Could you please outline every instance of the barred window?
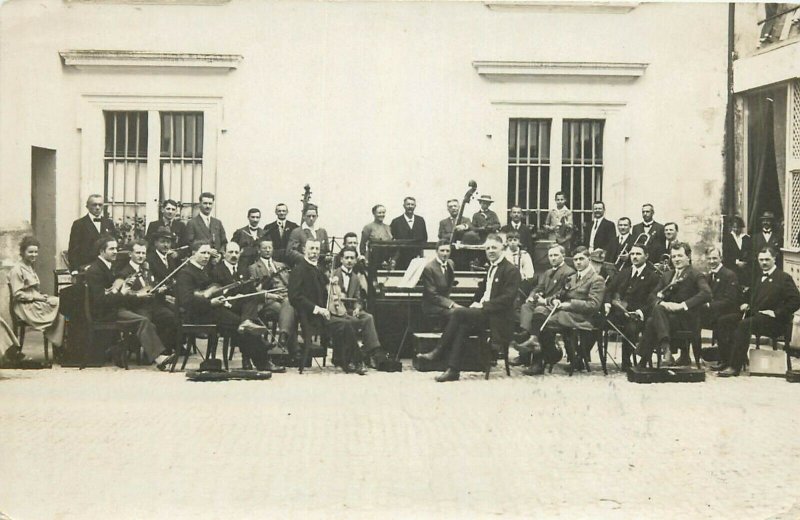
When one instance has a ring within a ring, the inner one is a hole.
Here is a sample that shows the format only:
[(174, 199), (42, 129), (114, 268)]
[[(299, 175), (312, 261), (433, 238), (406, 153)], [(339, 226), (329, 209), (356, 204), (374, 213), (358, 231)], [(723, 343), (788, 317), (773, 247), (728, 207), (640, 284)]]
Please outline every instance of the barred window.
[(121, 244), (144, 235), (145, 227), (147, 157), (148, 135), (148, 113), (144, 111), (104, 111), (105, 126), (104, 177), (104, 196), (107, 203), (106, 213), (114, 222), (119, 231)]
[(508, 208), (519, 205), (522, 209), (525, 223), (539, 226), (545, 223), (548, 210), (550, 182), (550, 139), (551, 121), (547, 119), (511, 119), (509, 126), (508, 165)]
[(592, 219), (592, 205), (595, 200), (602, 200), (603, 158), (603, 137), (604, 121), (587, 119), (575, 120), (564, 119), (562, 129), (562, 148), (561, 191), (564, 191), (576, 225), (590, 223)]
[(203, 112), (161, 112), (160, 181), (160, 200), (172, 199), (178, 202), (181, 208), (180, 213), (182, 219), (187, 220), (198, 212), (199, 196), (202, 191), (203, 179)]

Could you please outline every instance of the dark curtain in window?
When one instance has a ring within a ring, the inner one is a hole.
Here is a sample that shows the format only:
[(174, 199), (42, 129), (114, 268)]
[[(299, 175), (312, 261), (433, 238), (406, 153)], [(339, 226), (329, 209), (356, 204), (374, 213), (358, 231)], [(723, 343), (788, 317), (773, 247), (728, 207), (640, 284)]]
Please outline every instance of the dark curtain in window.
[[(776, 224), (783, 221), (783, 207), (777, 169), (776, 148), (774, 95), (767, 93), (761, 93), (748, 97), (748, 204), (749, 212), (747, 225), (751, 233), (756, 232), (758, 227), (759, 218), (764, 211), (772, 211), (776, 218)], [(777, 116), (784, 117), (784, 113)], [(785, 145), (781, 142), (779, 146)]]

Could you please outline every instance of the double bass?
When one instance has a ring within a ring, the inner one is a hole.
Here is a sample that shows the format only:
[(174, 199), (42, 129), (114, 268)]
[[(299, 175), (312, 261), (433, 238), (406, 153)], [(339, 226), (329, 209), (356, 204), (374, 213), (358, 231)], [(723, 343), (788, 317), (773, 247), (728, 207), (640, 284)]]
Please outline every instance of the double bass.
[(470, 188), (465, 192), (456, 220), (456, 226), (455, 224), (451, 233), (450, 240), (451, 245), (455, 243), (455, 235), (456, 227), (460, 222), (463, 217), (464, 210), (467, 203), (471, 201), (477, 189), (477, 184), (475, 180), (470, 180), (468, 184)]

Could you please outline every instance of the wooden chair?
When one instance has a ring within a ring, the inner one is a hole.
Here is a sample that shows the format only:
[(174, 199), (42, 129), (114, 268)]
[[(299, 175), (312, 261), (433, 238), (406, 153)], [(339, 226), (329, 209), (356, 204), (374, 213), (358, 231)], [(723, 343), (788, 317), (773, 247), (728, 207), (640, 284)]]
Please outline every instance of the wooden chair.
[[(30, 325), (16, 315), (14, 308), (14, 298), (10, 282), (8, 285), (9, 299), (9, 312), (12, 322), (11, 324), (12, 330), (17, 337), (21, 351), (23, 347), (26, 333), (26, 328)], [(49, 343), (43, 331), (42, 332), (44, 352), (45, 361), (49, 361)], [(54, 356), (55, 354), (55, 346), (54, 348)]]
[(488, 329), (481, 332), (479, 336), (479, 343), (482, 347), (481, 354), (485, 364), (485, 374), (484, 379), (489, 380), (491, 369), (496, 363), (499, 358), (504, 361), (506, 376), (510, 378), (511, 372), (509, 362), (509, 343), (507, 342), (498, 348), (492, 344), (491, 337), (491, 331)]
[[(95, 334), (101, 332), (108, 332), (117, 334), (117, 343), (121, 342), (125, 333), (132, 334), (132, 329), (135, 325), (113, 321), (101, 321), (93, 319), (91, 308), (91, 299), (90, 292), (84, 281), (82, 283), (84, 294), (84, 309), (87, 325), (87, 345), (93, 345), (95, 338)], [(128, 351), (120, 354), (123, 367), (128, 371)], [(89, 349), (87, 348), (83, 354), (80, 369), (85, 368)]]
[[(217, 327), (213, 324), (199, 324), (185, 323), (179, 319), (178, 342), (179, 346), (185, 344), (183, 354), (183, 358), (180, 370), (185, 370), (188, 359), (193, 353), (199, 353), (204, 360), (216, 350), (217, 336)], [(207, 347), (206, 356), (203, 356), (199, 351), (196, 344), (197, 339), (202, 337), (207, 337)], [(172, 361), (169, 372), (175, 371), (180, 353), (176, 353)], [(225, 361), (227, 369), (227, 358)]]

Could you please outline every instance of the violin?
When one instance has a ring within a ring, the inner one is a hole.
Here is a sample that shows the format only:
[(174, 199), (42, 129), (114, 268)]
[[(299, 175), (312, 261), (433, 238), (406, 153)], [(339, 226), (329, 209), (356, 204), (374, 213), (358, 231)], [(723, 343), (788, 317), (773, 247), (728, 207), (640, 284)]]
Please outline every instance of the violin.
[(116, 294), (127, 294), (131, 288), (136, 279), (140, 276), (138, 272), (132, 274), (125, 278), (119, 278), (115, 279), (111, 286), (105, 289), (105, 295)]
[(250, 278), (252, 279), (245, 279), (236, 281), (224, 286), (214, 283), (210, 285), (205, 289), (198, 292), (201, 297), (210, 300), (243, 286), (255, 283), (258, 280)]

